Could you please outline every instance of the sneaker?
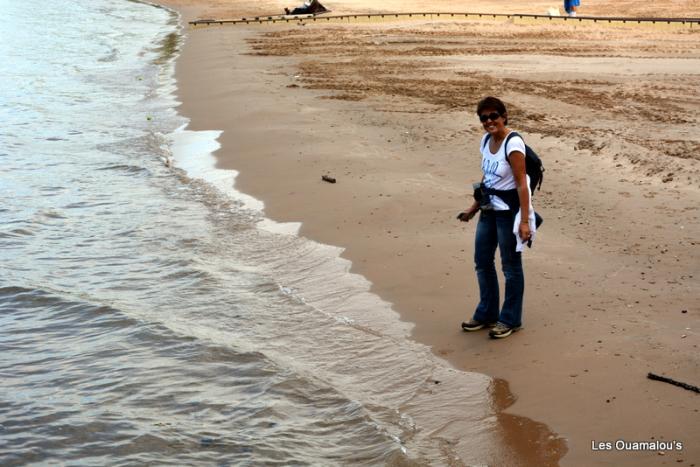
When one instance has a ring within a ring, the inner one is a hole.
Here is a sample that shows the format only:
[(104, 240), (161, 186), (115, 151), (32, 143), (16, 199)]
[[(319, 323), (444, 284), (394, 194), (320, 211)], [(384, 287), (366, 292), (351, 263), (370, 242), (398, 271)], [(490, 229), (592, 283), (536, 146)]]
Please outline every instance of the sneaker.
[(504, 338), (510, 336), (514, 332), (520, 330), (520, 327), (511, 327), (503, 323), (499, 322), (490, 330), (489, 335), (492, 338)]
[(480, 330), (486, 327), (491, 328), (496, 324), (494, 323), (483, 323), (472, 318), (469, 322), (463, 322), (461, 325), (463, 330), (469, 332)]

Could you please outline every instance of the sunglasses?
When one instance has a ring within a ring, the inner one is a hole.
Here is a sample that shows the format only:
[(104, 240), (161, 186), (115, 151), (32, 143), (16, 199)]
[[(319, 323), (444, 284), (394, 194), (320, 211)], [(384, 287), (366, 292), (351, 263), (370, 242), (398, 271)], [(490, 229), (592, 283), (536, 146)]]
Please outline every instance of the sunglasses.
[(501, 115), (497, 112), (493, 112), (489, 114), (480, 114), (479, 118), (481, 122), (485, 122), (490, 119), (490, 120), (494, 121), (501, 117)]

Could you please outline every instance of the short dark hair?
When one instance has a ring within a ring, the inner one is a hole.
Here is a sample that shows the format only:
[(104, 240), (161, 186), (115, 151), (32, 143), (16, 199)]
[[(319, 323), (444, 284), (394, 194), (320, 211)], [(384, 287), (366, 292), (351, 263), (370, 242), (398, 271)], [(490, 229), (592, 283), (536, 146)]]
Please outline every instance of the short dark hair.
[(507, 117), (507, 112), (505, 104), (499, 99), (495, 97), (489, 96), (484, 98), (478, 103), (476, 113), (480, 116), (482, 112), (487, 109), (491, 109), (495, 110), (505, 118), (505, 124), (509, 123), (508, 122)]

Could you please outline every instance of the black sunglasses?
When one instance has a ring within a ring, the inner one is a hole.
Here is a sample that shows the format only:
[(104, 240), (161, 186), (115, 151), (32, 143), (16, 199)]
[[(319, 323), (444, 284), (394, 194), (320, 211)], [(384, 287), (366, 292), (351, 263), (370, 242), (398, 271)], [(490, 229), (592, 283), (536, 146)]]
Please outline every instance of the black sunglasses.
[(501, 117), (501, 114), (497, 112), (493, 112), (489, 114), (480, 114), (479, 118), (481, 122), (485, 122), (490, 119), (490, 120), (494, 121)]

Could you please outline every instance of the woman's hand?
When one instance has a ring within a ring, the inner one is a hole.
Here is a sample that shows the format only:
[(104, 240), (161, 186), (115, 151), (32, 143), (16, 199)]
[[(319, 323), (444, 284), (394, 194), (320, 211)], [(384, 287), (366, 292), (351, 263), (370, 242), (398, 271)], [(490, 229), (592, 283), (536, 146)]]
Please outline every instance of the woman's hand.
[(519, 235), (523, 242), (530, 240), (531, 234), (529, 223), (525, 222), (521, 222), (519, 226)]
[(463, 222), (467, 222), (473, 218), (479, 210), (479, 205), (477, 204), (470, 207), (465, 211), (459, 213), (457, 217), (457, 219), (458, 219)]

